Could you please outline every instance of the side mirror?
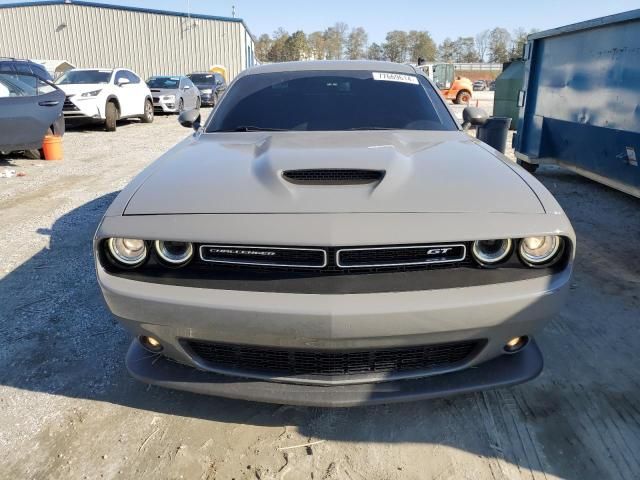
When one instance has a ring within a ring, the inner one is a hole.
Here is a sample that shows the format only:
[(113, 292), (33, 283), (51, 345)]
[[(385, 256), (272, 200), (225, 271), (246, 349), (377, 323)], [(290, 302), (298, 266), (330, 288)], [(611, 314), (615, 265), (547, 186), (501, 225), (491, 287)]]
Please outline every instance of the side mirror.
[(464, 130), (468, 130), (470, 126), (479, 126), (485, 124), (489, 117), (487, 113), (482, 109), (475, 107), (466, 107), (463, 111), (463, 123), (462, 125)]
[(195, 130), (199, 130), (201, 125), (201, 118), (200, 111), (195, 109), (183, 111), (179, 116), (178, 120), (181, 125), (186, 128), (191, 128)]
[(130, 83), (130, 80), (126, 78), (122, 77), (117, 80), (117, 84), (118, 86), (122, 86)]

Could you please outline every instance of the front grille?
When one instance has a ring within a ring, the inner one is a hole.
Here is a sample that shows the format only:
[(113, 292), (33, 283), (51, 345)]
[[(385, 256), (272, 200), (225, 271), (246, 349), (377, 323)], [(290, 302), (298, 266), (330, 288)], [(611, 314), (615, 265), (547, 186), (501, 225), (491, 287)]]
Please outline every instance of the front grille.
[(334, 377), (355, 375), (386, 374), (419, 371), (456, 366), (468, 361), (482, 342), (476, 341), (468, 341), (412, 347), (345, 351), (338, 352), (259, 347), (198, 341), (187, 341), (188, 348), (200, 359), (211, 366), (270, 376), (313, 376)]
[(357, 169), (303, 169), (301, 170), (288, 170), (283, 172), (283, 177), (291, 183), (305, 185), (350, 185), (365, 184), (379, 182), (384, 176), (384, 171), (377, 170)]
[(342, 249), (338, 250), (336, 262), (338, 266), (345, 268), (362, 268), (408, 266), (459, 262), (465, 259), (466, 253), (466, 248), (464, 244), (448, 244), (446, 245), (409, 246), (366, 248)]
[(200, 259), (206, 263), (233, 266), (233, 268), (246, 268), (302, 270), (313, 269), (321, 273), (347, 273), (353, 270), (385, 271), (413, 269), (453, 268), (471, 263), (467, 253), (467, 246), (462, 243), (457, 244), (438, 244), (430, 245), (346, 248), (336, 247), (321, 248), (283, 247), (228, 245), (203, 245), (199, 247)]
[(79, 111), (79, 108), (68, 98), (70, 97), (66, 97), (63, 106), (63, 111)]
[(201, 245), (200, 250), (201, 259), (208, 262), (249, 266), (281, 267), (290, 268), (324, 268), (327, 264), (327, 252), (322, 249), (300, 248), (267, 247), (245, 246), (211, 245)]

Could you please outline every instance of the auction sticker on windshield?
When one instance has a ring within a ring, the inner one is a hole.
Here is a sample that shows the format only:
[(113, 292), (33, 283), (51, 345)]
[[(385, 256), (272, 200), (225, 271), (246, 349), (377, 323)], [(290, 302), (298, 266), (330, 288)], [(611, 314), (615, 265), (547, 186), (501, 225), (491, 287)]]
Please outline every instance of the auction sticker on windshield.
[(418, 80), (415, 76), (395, 73), (383, 72), (372, 72), (373, 79), (380, 81), (388, 81), (404, 83), (413, 84), (418, 85)]

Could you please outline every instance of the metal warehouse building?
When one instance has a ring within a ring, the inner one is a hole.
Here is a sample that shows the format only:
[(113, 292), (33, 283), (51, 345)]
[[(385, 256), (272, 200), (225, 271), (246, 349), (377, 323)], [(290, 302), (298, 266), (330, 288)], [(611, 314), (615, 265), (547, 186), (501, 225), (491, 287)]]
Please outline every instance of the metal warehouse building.
[(107, 5), (82, 1), (64, 0), (0, 4), (0, 56), (36, 59), (59, 59), (68, 61), (77, 67), (130, 68), (145, 78), (154, 74), (185, 74), (199, 70), (208, 70), (211, 65), (220, 64), (227, 68), (229, 80), (254, 63), (254, 41), (243, 20), (238, 18), (210, 16)]

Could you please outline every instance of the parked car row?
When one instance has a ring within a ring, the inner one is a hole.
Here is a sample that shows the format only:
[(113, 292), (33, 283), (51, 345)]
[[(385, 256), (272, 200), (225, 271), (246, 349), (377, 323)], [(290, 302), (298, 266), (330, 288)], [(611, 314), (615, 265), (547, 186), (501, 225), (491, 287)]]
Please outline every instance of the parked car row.
[(145, 82), (133, 71), (123, 68), (102, 69), (94, 68), (68, 70), (54, 81), (43, 65), (27, 60), (0, 57), (0, 152), (27, 151), (34, 156), (41, 155), (41, 148), (44, 136), (48, 134), (63, 136), (66, 122), (89, 122), (102, 123), (107, 131), (116, 131), (118, 120), (130, 118), (139, 118), (143, 124), (153, 122), (155, 111), (166, 113), (179, 113), (185, 110), (199, 109), (201, 105), (215, 106), (226, 87), (226, 81), (220, 73), (208, 72), (197, 72), (184, 76), (152, 76)]

